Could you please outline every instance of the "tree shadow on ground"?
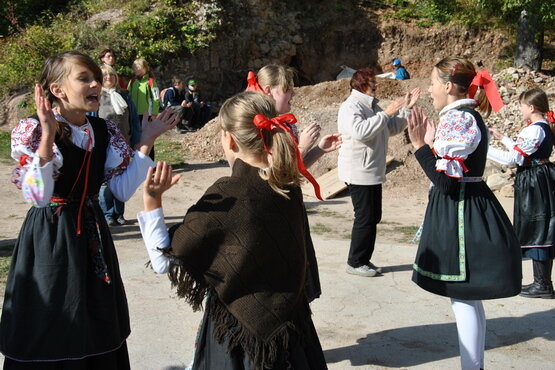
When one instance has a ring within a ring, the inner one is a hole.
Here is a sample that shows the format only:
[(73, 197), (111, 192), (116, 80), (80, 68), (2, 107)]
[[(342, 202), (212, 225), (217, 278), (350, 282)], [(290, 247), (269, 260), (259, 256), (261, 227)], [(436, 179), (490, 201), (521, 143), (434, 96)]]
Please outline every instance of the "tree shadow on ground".
[[(352, 366), (373, 365), (388, 367), (410, 367), (459, 356), (457, 333), (455, 322), (446, 324), (423, 325), (392, 329), (370, 334), (363, 338), (358, 339), (356, 344), (349, 346), (331, 349), (324, 351), (327, 363), (334, 363), (349, 360)], [(496, 318), (487, 320), (486, 350), (514, 345), (538, 338), (543, 338), (549, 341), (555, 341), (555, 327), (551, 325), (545, 326), (549, 322), (555, 322), (555, 308), (547, 311), (531, 313), (521, 317), (508, 317)]]

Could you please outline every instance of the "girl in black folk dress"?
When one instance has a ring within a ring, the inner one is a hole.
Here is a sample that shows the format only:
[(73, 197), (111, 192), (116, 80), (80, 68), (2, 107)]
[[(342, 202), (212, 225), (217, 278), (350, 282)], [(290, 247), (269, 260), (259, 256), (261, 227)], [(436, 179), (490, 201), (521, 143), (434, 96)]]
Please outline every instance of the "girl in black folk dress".
[(199, 309), (205, 300), (205, 313), (199, 333), (192, 370), (312, 369), (322, 370), (327, 368), (320, 343), (311, 318), (306, 286), (307, 273), (306, 228), (302, 221), (306, 217), (300, 188), (299, 153), (290, 125), (297, 121), (292, 114), (277, 116), (272, 99), (255, 92), (243, 92), (229, 99), (223, 104), (218, 117), (222, 130), (222, 147), (232, 170), (231, 176), (219, 179), (209, 188), (199, 201), (188, 210), (182, 222), (168, 232), (165, 226), (161, 195), (179, 180), (165, 163), (158, 163), (154, 177), (150, 171), (144, 187), (144, 211), (137, 216), (154, 271), (161, 273), (167, 272), (179, 295), (187, 300), (195, 309)]
[[(520, 292), (521, 276), (520, 250), (511, 223), (496, 198), (482, 179), (488, 148), (487, 129), (481, 116), (474, 108), (490, 114), (492, 101), (496, 110), (503, 106), (487, 71), (476, 72), (472, 63), (467, 60), (454, 58), (445, 58), (433, 67), (429, 91), (433, 100), (434, 108), (440, 111), (437, 133), (433, 124), (417, 108), (411, 115), (409, 122), (409, 135), (416, 150), (415, 156), (432, 183), (420, 241), (414, 265), (413, 281), (422, 288), (435, 294), (451, 298), (452, 308), (456, 318), (462, 369), (480, 369), (484, 367), (484, 356), (486, 323), (482, 300), (514, 296)], [(478, 87), (485, 87), (473, 100)]]
[(534, 280), (532, 284), (523, 286), (521, 296), (531, 298), (555, 298), (551, 277), (553, 261), (555, 254), (555, 165), (549, 161), (554, 142), (552, 131), (548, 123), (555, 123), (553, 112), (549, 110), (549, 105), (546, 93), (537, 87), (521, 93), (519, 100), (523, 121), (527, 122), (527, 126), (519, 133), (516, 142), (493, 129), (489, 129), (494, 138), (498, 139), (507, 147), (508, 151), (504, 151), (493, 147), (489, 147), (488, 158), (503, 164), (518, 165), (515, 186), (514, 219), (515, 230), (520, 242), (523, 257), (532, 258)]
[(5, 356), (4, 369), (64, 369), (111, 370), (130, 369), (126, 341), (130, 331), (128, 308), (116, 253), (109, 229), (99, 205), (97, 195), (101, 184), (106, 181), (115, 196), (124, 201), (131, 197), (153, 163), (147, 156), (154, 141), (160, 134), (176, 125), (177, 121), (171, 114), (161, 115), (143, 129), (138, 151), (133, 153), (114, 123), (85, 115), (98, 110), (102, 84), (102, 72), (90, 57), (72, 50), (46, 59), (39, 85), (34, 86), (37, 116), (21, 120), (12, 133), (12, 155), (19, 163), (13, 174), (14, 181), (22, 190), (25, 200), (33, 205), (28, 212), (15, 245), (7, 282), (0, 326), (0, 349)]

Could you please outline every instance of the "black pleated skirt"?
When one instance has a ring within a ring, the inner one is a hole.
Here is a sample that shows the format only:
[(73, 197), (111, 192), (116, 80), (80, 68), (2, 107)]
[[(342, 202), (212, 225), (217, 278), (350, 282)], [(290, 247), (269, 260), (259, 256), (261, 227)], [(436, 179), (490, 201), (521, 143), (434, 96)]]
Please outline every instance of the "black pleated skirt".
[(519, 167), (515, 183), (515, 199), (514, 210), (515, 230), (522, 248), (522, 253), (524, 257), (545, 261), (554, 258), (555, 254), (555, 166), (552, 162), (547, 164)]
[(60, 207), (54, 206), (30, 209), (23, 224), (14, 249), (7, 282), (0, 326), (0, 350), (7, 357), (6, 363), (18, 369), (27, 364), (32, 368), (43, 368), (44, 362), (68, 361), (67, 368), (88, 369), (93, 361), (104, 361), (116, 364), (105, 369), (129, 369), (129, 363), (125, 342), (130, 332), (128, 308), (124, 289), (120, 274), (117, 256), (110, 233), (97, 201), (88, 199), (85, 209), (81, 235), (76, 235), (78, 203), (71, 203)]
[(509, 219), (494, 195), (484, 182), (460, 183), (459, 193), (455, 195), (445, 195), (434, 187), (430, 190), (429, 200), (415, 262), (412, 280), (422, 288), (436, 294), (457, 299), (478, 300), (508, 297), (516, 295), (520, 292), (522, 275), (521, 266), (521, 256), (519, 244)]

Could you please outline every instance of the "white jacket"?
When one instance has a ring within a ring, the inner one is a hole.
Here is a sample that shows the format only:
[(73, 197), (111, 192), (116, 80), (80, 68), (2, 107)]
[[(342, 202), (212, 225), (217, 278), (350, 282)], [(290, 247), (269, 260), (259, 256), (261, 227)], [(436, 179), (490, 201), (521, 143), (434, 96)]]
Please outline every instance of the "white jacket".
[(338, 114), (338, 130), (342, 135), (343, 142), (338, 153), (338, 176), (340, 180), (348, 184), (359, 185), (377, 185), (385, 182), (386, 156), (389, 136), (402, 132), (407, 125), (407, 118), (410, 113), (409, 109), (403, 108), (396, 116), (390, 117), (377, 105), (378, 99), (353, 89), (350, 96), (341, 105)]

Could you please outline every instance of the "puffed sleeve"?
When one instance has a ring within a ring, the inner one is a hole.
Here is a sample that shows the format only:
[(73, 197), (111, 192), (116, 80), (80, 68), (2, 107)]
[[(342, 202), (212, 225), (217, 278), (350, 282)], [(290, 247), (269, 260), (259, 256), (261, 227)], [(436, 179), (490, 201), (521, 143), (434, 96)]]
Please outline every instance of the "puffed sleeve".
[(59, 174), (59, 170), (63, 164), (63, 157), (56, 144), (53, 144), (53, 158), (43, 166), (40, 166), (40, 159), (37, 153), (42, 134), (42, 129), (39, 122), (36, 118), (26, 118), (21, 120), (17, 126), (12, 130), (11, 141), (11, 156), (18, 162), (18, 166), (12, 171), (12, 181), (17, 187), (21, 189), (25, 201), (37, 207), (43, 207), (48, 204), (52, 195), (54, 187), (54, 182)]
[(490, 146), (488, 152), (488, 159), (490, 159), (503, 164), (510, 165), (516, 164), (521, 165), (524, 163), (524, 159), (538, 150), (545, 137), (545, 132), (538, 125), (530, 125), (522, 130), (519, 134), (515, 142), (508, 137), (503, 138), (502, 143), (510, 150), (506, 151)]
[(139, 151), (133, 152), (126, 142), (118, 128), (113, 122), (106, 120), (109, 136), (110, 134), (109, 144), (107, 150), (106, 160), (104, 169), (105, 173), (105, 180), (116, 198), (124, 202), (128, 200), (134, 193), (138, 187), (144, 180), (148, 171), (148, 168), (154, 166), (154, 162), (150, 158)]
[(447, 112), (441, 117), (436, 133), (434, 141), (434, 152), (441, 158), (436, 161), (436, 170), (444, 172), (447, 176), (458, 178), (463, 177), (466, 170), (464, 162), (469, 155), (475, 151), (481, 139), (481, 132), (473, 115), (468, 112), (457, 110), (452, 110)]

